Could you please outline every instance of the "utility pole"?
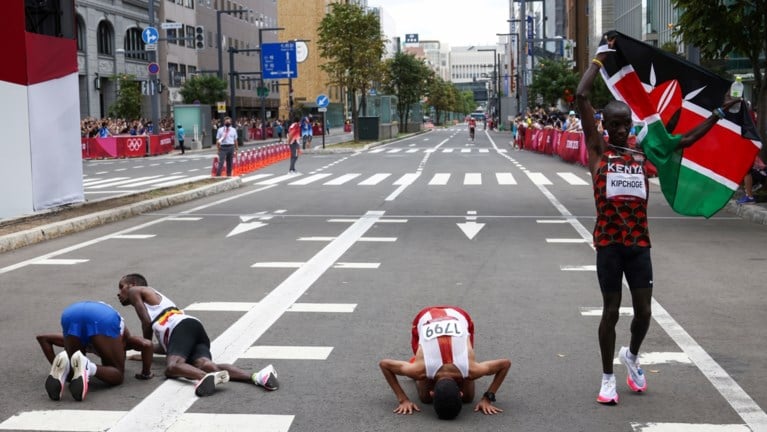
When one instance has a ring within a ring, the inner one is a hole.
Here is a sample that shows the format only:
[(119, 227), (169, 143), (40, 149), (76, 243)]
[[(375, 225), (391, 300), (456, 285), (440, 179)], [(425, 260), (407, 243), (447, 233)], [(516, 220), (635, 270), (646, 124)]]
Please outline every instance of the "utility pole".
[[(150, 88), (154, 89), (150, 97), (151, 99), (151, 108), (152, 134), (158, 134), (160, 129), (159, 120), (158, 108), (159, 104), (159, 95), (158, 91), (157, 78), (156, 74), (149, 74)], [(154, 7), (155, 0), (148, 0), (148, 11), (149, 27), (155, 28), (155, 14)], [(157, 51), (148, 51), (148, 59), (150, 63), (156, 63), (157, 59)], [(149, 144), (147, 141), (147, 151), (149, 148)]]

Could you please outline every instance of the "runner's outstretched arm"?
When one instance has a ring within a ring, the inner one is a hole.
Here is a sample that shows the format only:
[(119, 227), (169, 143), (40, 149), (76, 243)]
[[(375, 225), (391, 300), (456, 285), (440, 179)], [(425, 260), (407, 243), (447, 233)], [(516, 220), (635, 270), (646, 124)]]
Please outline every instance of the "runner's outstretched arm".
[(426, 378), (414, 373), (414, 369), (412, 364), (408, 362), (388, 359), (380, 360), (379, 365), (386, 380), (395, 394), (398, 400), (398, 407), (393, 412), (400, 414), (411, 414), (415, 411), (420, 411), (420, 408), (414, 403), (410, 401), (398, 381), (397, 375), (407, 376), (414, 379), (421, 379)]
[[(495, 375), (488, 389), (487, 392), (495, 394), (499, 389), (505, 378), (511, 366), (511, 361), (508, 359), (496, 359), (478, 363), (476, 371), (472, 373), (471, 379), (476, 379), (482, 376)], [(492, 402), (483, 396), (473, 411), (481, 411), (485, 414), (490, 415), (503, 412), (503, 410), (492, 405)]]

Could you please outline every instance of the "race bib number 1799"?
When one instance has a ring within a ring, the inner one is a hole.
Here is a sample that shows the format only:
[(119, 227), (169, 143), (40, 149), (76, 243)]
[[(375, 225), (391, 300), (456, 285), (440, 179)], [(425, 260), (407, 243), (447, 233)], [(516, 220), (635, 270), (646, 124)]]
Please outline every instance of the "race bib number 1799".
[(465, 334), (464, 326), (457, 320), (444, 320), (442, 321), (435, 321), (424, 325), (422, 329), (422, 334), (425, 340), (430, 340), (442, 336), (446, 336), (459, 337)]

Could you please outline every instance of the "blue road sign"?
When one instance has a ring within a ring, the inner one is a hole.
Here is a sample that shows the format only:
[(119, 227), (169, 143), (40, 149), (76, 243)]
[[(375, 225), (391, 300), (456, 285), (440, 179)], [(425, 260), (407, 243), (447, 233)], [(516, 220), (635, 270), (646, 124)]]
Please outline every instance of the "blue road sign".
[(262, 79), (266, 80), (273, 79), (277, 79), (298, 78), (297, 72), (296, 45), (294, 41), (289, 42), (270, 43), (262, 44), (261, 51)]
[(324, 108), (328, 106), (329, 104), (329, 99), (327, 95), (322, 94), (317, 97), (316, 102), (317, 106), (320, 108)]
[(149, 73), (152, 74), (158, 74), (160, 69), (158, 64), (156, 63), (149, 63), (147, 67)]
[(142, 35), (142, 39), (145, 44), (156, 44), (159, 39), (159, 33), (156, 27), (148, 27), (143, 30)]

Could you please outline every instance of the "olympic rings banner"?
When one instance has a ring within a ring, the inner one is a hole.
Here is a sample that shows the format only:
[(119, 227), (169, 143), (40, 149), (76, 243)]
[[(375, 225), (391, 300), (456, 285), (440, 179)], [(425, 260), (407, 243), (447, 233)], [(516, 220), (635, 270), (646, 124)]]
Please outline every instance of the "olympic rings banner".
[(104, 138), (81, 138), (82, 159), (141, 157), (170, 153), (174, 148), (174, 141), (175, 137), (173, 132), (167, 132), (157, 135), (147, 136), (141, 135), (137, 136), (127, 135), (121, 135)]

